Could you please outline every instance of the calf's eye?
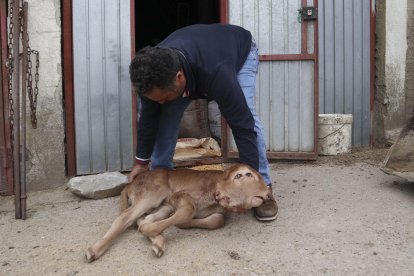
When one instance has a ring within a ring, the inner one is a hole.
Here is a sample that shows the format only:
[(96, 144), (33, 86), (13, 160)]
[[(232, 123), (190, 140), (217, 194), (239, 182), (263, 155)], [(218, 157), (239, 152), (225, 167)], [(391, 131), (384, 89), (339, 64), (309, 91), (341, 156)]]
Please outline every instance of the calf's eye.
[(237, 174), (236, 174), (234, 178), (237, 179), (241, 178), (242, 176), (243, 175), (239, 173)]
[(247, 177), (253, 177), (252, 173), (249, 172), (245, 174)]

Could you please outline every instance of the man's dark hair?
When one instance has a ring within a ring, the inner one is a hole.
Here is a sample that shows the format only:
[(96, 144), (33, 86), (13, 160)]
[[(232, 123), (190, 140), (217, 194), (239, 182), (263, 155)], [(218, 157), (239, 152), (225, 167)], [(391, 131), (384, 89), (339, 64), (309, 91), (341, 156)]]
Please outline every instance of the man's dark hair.
[(139, 95), (145, 95), (155, 87), (162, 89), (172, 89), (177, 72), (181, 69), (181, 66), (179, 58), (179, 53), (175, 50), (168, 48), (164, 48), (148, 46), (138, 51), (135, 57), (131, 62), (129, 69), (131, 82), (136, 88)]

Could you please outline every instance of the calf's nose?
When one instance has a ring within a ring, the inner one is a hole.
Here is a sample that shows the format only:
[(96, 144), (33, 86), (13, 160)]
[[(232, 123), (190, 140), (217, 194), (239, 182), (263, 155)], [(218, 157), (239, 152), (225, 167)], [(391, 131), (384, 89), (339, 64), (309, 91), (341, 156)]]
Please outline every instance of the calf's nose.
[(266, 200), (272, 199), (271, 198), (271, 192), (272, 194), (271, 189), (269, 189), (268, 193), (266, 195)]

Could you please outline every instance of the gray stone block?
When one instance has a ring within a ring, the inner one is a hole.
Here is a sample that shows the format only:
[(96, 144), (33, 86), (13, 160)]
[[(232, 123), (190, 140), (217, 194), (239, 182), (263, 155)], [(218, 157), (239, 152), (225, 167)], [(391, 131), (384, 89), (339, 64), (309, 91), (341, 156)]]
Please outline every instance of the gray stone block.
[(71, 192), (80, 197), (94, 199), (98, 199), (115, 196), (119, 195), (122, 190), (127, 184), (128, 181), (126, 176), (119, 172), (108, 172), (100, 174), (83, 176), (74, 177), (70, 179), (67, 185)]

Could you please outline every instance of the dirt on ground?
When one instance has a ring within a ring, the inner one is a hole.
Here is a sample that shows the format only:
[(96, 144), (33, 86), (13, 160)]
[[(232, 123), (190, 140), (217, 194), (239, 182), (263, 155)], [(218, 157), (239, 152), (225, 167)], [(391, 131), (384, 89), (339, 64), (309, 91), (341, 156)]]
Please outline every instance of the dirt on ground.
[(227, 214), (224, 228), (212, 231), (195, 229), (187, 230), (173, 228), (166, 230), (167, 252), (159, 259), (152, 253), (150, 241), (133, 228), (127, 229), (100, 259), (90, 264), (85, 261), (84, 254), (86, 248), (103, 236), (118, 213), (119, 197), (91, 200), (80, 199), (67, 190), (64, 183), (57, 189), (28, 193), (28, 218), (23, 221), (14, 219), (13, 197), (0, 197), (0, 275), (376, 275), (414, 275), (414, 184), (404, 179), (385, 174), (378, 168), (388, 149), (365, 149), (355, 149), (352, 153), (331, 157), (320, 156), (317, 161), (272, 161), (273, 192), (281, 210), (276, 221), (268, 223), (257, 222), (251, 212), (240, 214)]

